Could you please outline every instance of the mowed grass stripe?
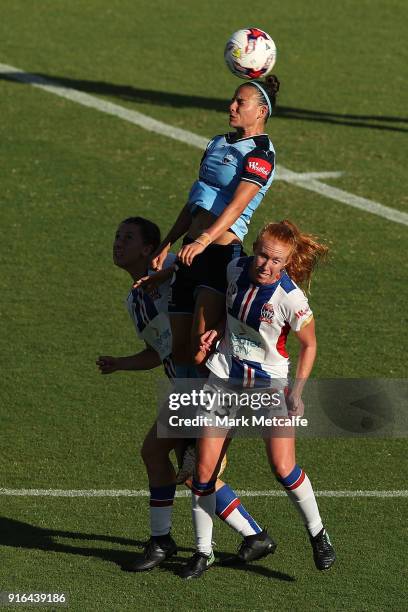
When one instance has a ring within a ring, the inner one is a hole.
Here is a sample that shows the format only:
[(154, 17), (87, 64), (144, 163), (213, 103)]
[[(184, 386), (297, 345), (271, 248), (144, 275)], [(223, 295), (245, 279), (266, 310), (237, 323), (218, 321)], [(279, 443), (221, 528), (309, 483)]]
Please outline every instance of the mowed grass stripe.
[[(80, 490), (46, 489), (10, 489), (2, 488), (0, 491), (0, 496), (19, 497), (150, 497), (150, 492), (146, 490), (129, 490), (125, 489), (121, 490), (101, 489)], [(323, 490), (314, 492), (319, 497), (348, 498), (361, 498), (368, 497), (383, 498), (408, 497), (408, 490)], [(239, 490), (235, 492), (241, 497), (284, 497), (286, 492), (278, 490)], [(176, 497), (185, 498), (190, 496), (190, 490), (176, 491)]]
[[(9, 78), (44, 90), (59, 96), (128, 121), (144, 129), (202, 149), (206, 147), (208, 140), (187, 130), (171, 126), (141, 113), (109, 102), (71, 88), (65, 87), (55, 81), (32, 74), (10, 65), (0, 63), (0, 72)], [(280, 166), (279, 179), (317, 193), (331, 199), (400, 224), (408, 225), (408, 214), (385, 206), (377, 202), (350, 193), (302, 175)]]

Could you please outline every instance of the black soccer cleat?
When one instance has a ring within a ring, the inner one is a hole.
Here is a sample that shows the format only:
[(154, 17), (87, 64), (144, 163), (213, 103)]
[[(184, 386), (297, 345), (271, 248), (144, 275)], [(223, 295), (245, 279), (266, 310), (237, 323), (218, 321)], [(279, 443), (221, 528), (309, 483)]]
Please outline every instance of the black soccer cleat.
[(225, 565), (232, 565), (253, 562), (275, 552), (277, 546), (265, 529), (261, 532), (244, 538), (238, 549), (237, 554), (232, 557), (227, 558), (223, 563)]
[(316, 568), (319, 570), (327, 570), (332, 566), (336, 559), (336, 555), (333, 547), (330, 541), (328, 534), (324, 528), (314, 537), (309, 536), (313, 550), (313, 556)]
[(214, 562), (215, 558), (213, 552), (208, 555), (200, 552), (196, 552), (182, 569), (179, 573), (180, 577), (187, 580), (190, 579), (195, 579), (201, 577), (204, 572), (209, 569)]
[(164, 561), (177, 553), (177, 547), (175, 542), (169, 534), (162, 536), (153, 536), (146, 542), (143, 556), (136, 560), (122, 565), (123, 571), (136, 572), (147, 571), (152, 569)]

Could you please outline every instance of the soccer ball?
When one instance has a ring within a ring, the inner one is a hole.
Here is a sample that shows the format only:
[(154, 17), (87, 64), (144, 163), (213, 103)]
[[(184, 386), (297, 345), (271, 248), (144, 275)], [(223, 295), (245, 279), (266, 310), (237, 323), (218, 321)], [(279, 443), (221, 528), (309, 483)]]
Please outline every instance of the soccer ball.
[(265, 32), (257, 28), (248, 28), (239, 30), (232, 35), (228, 41), (225, 48), (224, 55), (225, 60), (228, 67), (234, 75), (244, 79), (253, 79), (266, 76), (272, 69), (275, 63), (277, 50), (274, 42), (270, 36)]

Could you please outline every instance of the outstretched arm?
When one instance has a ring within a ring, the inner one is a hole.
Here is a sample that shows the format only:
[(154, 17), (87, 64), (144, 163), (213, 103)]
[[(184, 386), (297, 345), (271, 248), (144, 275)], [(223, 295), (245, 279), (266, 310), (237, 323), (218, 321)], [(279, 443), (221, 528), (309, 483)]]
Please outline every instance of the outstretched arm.
[(145, 349), (134, 355), (121, 357), (105, 356), (100, 356), (96, 362), (101, 374), (110, 374), (116, 371), (149, 370), (159, 366), (161, 364), (161, 360), (157, 352), (151, 347), (147, 345)]
[(168, 267), (148, 276), (144, 276), (134, 283), (133, 288), (141, 288), (148, 294), (153, 294), (157, 290), (159, 286), (172, 277), (175, 269), (175, 265), (174, 264)]
[(238, 186), (231, 201), (214, 223), (195, 241), (182, 247), (178, 253), (178, 258), (186, 265), (190, 265), (196, 255), (202, 252), (210, 243), (214, 241), (232, 226), (244, 210), (260, 189), (260, 185), (246, 181), (241, 181)]
[(185, 234), (190, 226), (192, 217), (189, 208), (188, 204), (186, 204), (181, 211), (174, 224), (158, 248), (153, 254), (151, 262), (151, 268), (158, 271), (161, 270), (164, 261), (171, 247), (181, 236)]

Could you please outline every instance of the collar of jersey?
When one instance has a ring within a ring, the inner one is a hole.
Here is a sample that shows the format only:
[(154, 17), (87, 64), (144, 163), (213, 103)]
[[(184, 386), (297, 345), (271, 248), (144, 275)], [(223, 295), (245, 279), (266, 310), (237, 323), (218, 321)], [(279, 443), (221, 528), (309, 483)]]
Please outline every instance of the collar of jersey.
[(257, 137), (264, 136), (268, 137), (268, 134), (264, 133), (246, 137), (234, 140), (232, 140), (231, 135), (232, 137), (235, 133), (234, 132), (230, 132), (226, 134), (226, 139), (229, 145), (230, 144), (234, 144), (238, 142), (241, 142), (248, 139), (253, 139)]
[[(149, 276), (155, 272), (149, 268), (142, 276), (141, 278), (147, 276)], [(136, 288), (135, 285), (141, 279), (137, 279), (132, 285), (132, 289)]]

